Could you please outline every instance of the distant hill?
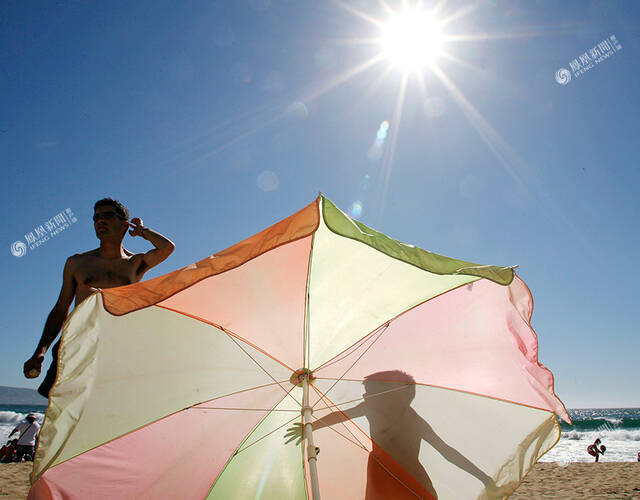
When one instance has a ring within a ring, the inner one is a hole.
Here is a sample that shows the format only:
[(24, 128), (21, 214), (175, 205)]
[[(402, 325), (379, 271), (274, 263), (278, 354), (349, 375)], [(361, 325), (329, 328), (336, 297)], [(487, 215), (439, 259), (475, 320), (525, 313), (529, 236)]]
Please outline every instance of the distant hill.
[(48, 400), (32, 389), (0, 386), (0, 404), (5, 405), (22, 405), (29, 406), (33, 405), (38, 406), (38, 405), (45, 406), (47, 405)]

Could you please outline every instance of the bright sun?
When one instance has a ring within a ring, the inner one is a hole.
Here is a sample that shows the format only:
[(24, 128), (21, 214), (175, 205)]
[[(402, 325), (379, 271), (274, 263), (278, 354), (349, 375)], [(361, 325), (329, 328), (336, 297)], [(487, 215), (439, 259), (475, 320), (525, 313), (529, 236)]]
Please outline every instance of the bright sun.
[(443, 37), (439, 24), (432, 16), (423, 11), (415, 9), (408, 9), (399, 13), (393, 14), (389, 21), (384, 25), (382, 40), (383, 56), (395, 66), (401, 67), (405, 72), (419, 72), (428, 66), (432, 65), (441, 52)]

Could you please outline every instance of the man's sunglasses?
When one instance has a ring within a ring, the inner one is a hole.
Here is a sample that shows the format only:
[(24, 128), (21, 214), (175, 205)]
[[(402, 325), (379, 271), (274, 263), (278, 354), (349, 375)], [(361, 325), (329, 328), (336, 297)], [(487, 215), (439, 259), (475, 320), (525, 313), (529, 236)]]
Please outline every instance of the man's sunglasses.
[(95, 213), (93, 216), (93, 221), (95, 222), (99, 220), (101, 218), (108, 219), (112, 219), (113, 217), (117, 217), (121, 219), (122, 220), (126, 220), (116, 212), (114, 211), (104, 211), (106, 212)]

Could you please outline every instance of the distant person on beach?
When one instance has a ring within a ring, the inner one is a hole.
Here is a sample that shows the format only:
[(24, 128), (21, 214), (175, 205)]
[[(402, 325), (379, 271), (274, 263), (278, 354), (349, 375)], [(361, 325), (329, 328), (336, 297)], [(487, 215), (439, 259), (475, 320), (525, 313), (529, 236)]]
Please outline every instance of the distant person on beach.
[(595, 442), (587, 447), (587, 451), (590, 455), (595, 457), (595, 462), (599, 462), (599, 455), (604, 454), (607, 448), (603, 445), (601, 445), (601, 442), (599, 438), (598, 438), (594, 441)]
[[(122, 203), (109, 197), (95, 202), (93, 218), (95, 233), (100, 242), (99, 248), (80, 254), (76, 254), (68, 258), (64, 267), (62, 288), (58, 300), (47, 318), (43, 333), (34, 353), (24, 364), (24, 375), (28, 378), (39, 377), (46, 352), (58, 335), (75, 297), (75, 307), (98, 288), (110, 288), (139, 282), (147, 271), (162, 262), (173, 252), (175, 245), (164, 236), (144, 226), (142, 219), (135, 217), (129, 223), (129, 211)], [(129, 235), (139, 236), (151, 243), (155, 247), (145, 253), (133, 254), (123, 247), (122, 241), (129, 227)], [(59, 340), (52, 349), (53, 361), (38, 392), (47, 398), (57, 376), (57, 362), (60, 343)]]
[(19, 433), (19, 437), (17, 442), (16, 457), (15, 461), (32, 460), (34, 455), (36, 440), (40, 430), (40, 426), (36, 419), (36, 415), (33, 413), (29, 413), (24, 422), (18, 424), (8, 436), (10, 438), (14, 433)]
[(640, 450), (637, 455), (637, 461), (640, 462)]

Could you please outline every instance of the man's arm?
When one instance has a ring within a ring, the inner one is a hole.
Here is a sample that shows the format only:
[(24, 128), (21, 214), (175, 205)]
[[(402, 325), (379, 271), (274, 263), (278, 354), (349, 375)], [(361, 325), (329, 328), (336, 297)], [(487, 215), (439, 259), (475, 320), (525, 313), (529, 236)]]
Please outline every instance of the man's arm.
[(474, 464), (457, 450), (449, 445), (439, 437), (430, 425), (426, 421), (422, 420), (421, 437), (438, 451), (446, 460), (472, 475), (481, 481), (487, 488), (496, 488), (492, 478)]
[[(356, 406), (343, 412), (341, 411), (336, 411), (329, 414), (324, 417), (317, 419), (312, 422), (312, 430), (316, 431), (317, 430), (326, 427), (333, 426), (351, 419), (365, 415), (365, 410), (364, 403), (361, 403)], [(302, 440), (303, 436), (303, 427), (302, 423), (295, 423), (292, 427), (288, 428), (285, 435), (286, 443), (288, 443), (295, 440), (298, 445)]]
[(159, 264), (167, 258), (175, 250), (175, 244), (170, 240), (161, 234), (154, 231), (142, 225), (142, 220), (138, 218), (131, 219), (131, 225), (133, 229), (129, 231), (131, 236), (140, 236), (153, 244), (155, 248), (142, 255), (142, 261), (139, 270), (140, 273), (144, 273), (153, 267)]
[(342, 411), (335, 411), (321, 418), (314, 420), (312, 424), (313, 430), (317, 430), (326, 427), (335, 425), (365, 415), (365, 408), (364, 403), (360, 403), (352, 408)]
[(67, 316), (71, 304), (75, 296), (76, 289), (76, 285), (74, 277), (74, 267), (73, 258), (69, 257), (66, 262), (63, 273), (63, 282), (59, 298), (47, 318), (43, 332), (39, 342), (32, 356), (24, 363), (24, 375), (28, 378), (36, 378), (41, 373), (41, 366), (46, 352), (57, 336)]

